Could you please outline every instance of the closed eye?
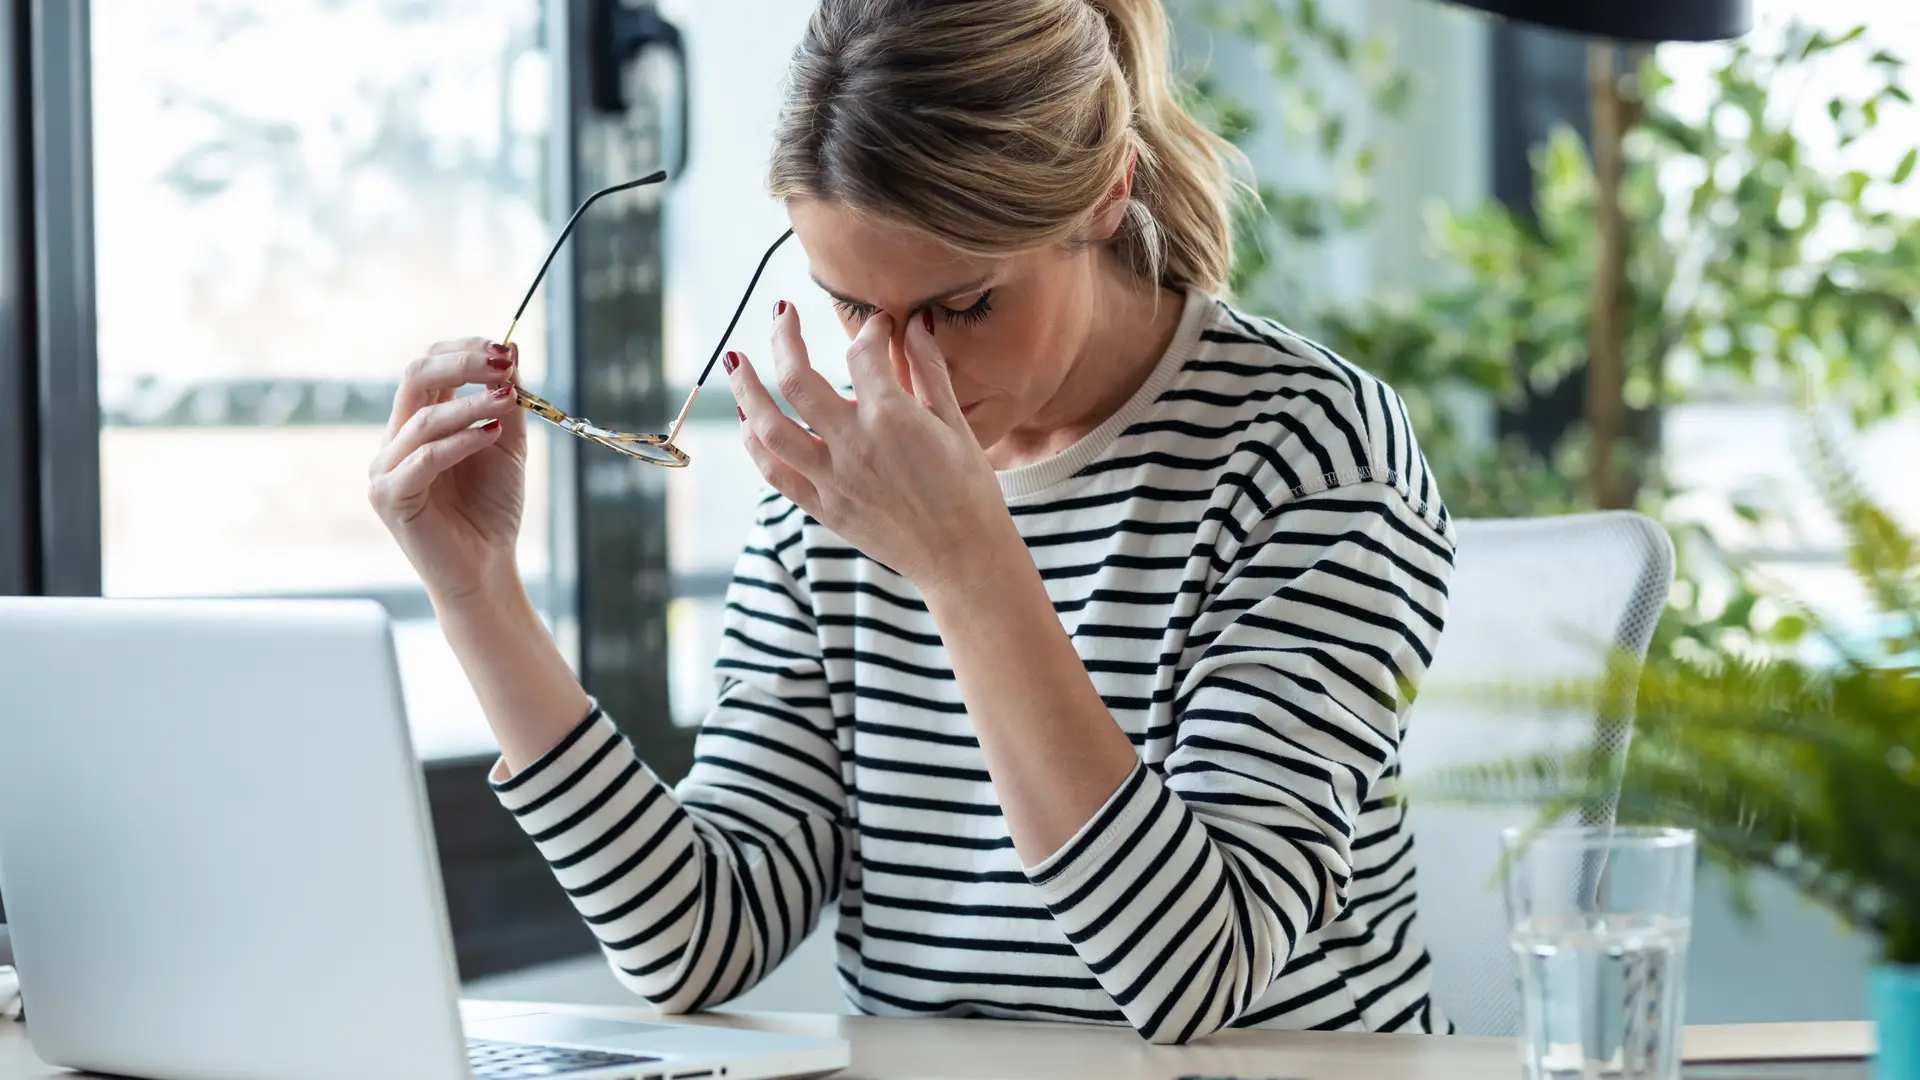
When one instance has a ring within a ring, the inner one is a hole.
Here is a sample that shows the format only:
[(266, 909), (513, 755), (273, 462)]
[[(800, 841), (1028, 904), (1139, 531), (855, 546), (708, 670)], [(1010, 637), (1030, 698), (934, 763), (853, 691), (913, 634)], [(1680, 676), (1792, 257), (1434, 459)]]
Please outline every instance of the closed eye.
[(949, 323), (972, 326), (982, 322), (992, 311), (992, 289), (983, 290), (974, 303), (963, 309), (957, 310), (943, 306), (939, 308)]
[[(962, 310), (936, 304), (934, 310), (938, 311), (949, 324), (976, 326), (993, 311), (991, 301), (992, 289), (982, 291), (975, 301)], [(856, 323), (863, 323), (879, 310), (872, 305), (844, 299), (836, 298), (833, 305), (842, 315)]]
[(856, 323), (863, 323), (878, 310), (871, 305), (835, 298), (834, 303), (835, 308), (845, 317), (850, 319)]

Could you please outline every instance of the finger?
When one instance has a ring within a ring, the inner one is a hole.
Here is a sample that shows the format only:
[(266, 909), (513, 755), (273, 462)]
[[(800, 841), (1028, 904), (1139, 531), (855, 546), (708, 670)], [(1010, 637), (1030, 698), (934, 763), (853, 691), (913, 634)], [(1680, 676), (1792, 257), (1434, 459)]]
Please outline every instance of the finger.
[(733, 389), (745, 431), (766, 449), (808, 477), (824, 477), (830, 468), (830, 454), (824, 441), (787, 416), (761, 382), (744, 353), (728, 353)]
[(447, 400), (464, 384), (493, 384), (512, 380), (517, 368), (518, 345), (498, 346), (477, 338), (437, 343), (424, 355), (408, 363), (402, 375), (387, 430), (390, 440), (419, 409)]
[(851, 344), (846, 358), (856, 400), (877, 402), (889, 396), (905, 393), (894, 370), (891, 352), (895, 323), (886, 312), (877, 312), (868, 318)]
[(504, 422), (497, 420), (483, 426), (463, 429), (452, 435), (417, 448), (394, 468), (378, 475), (372, 480), (369, 497), (376, 510), (385, 518), (408, 518), (423, 501), (430, 486), (439, 475), (482, 450), (497, 443), (504, 431)]
[(484, 350), (487, 345), (492, 344), (488, 339), (480, 337), (464, 337), (434, 343), (427, 351), (428, 355)]
[(519, 407), (516, 398), (513, 405), (498, 416), (502, 423), (502, 428), (498, 443), (501, 447), (518, 456), (524, 458), (530, 414), (524, 409)]
[(926, 312), (923, 317), (910, 319), (905, 344), (906, 358), (911, 375), (914, 395), (943, 421), (952, 426), (964, 426), (965, 418), (952, 387), (951, 375), (932, 329), (932, 313)]
[(837, 430), (852, 405), (834, 389), (832, 385), (811, 366), (796, 309), (783, 301), (776, 311), (772, 336), (775, 371), (780, 392), (804, 420), (817, 431), (826, 432)]
[(372, 468), (375, 473), (391, 470), (423, 446), (451, 436), (482, 421), (504, 418), (519, 410), (511, 384), (504, 384), (494, 390), (437, 403), (418, 410), (382, 448), (376, 456)]
[(817, 520), (821, 517), (818, 488), (796, 469), (761, 442), (750, 429), (744, 435), (743, 442), (751, 459), (767, 483)]

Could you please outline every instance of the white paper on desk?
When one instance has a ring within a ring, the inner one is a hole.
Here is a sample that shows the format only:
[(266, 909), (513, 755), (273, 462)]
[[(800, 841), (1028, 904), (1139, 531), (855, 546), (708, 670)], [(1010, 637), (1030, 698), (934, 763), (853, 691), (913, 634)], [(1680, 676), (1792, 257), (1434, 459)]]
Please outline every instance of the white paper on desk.
[(21, 1000), (19, 992), (19, 982), (14, 968), (7, 966), (0, 966), (0, 1020), (8, 1020), (19, 1019)]

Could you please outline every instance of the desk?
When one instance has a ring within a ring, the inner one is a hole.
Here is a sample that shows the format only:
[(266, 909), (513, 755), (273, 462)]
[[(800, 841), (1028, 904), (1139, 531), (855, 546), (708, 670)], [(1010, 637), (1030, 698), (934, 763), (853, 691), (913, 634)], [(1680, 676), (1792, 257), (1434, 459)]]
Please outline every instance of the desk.
[[(684, 1018), (690, 1022), (847, 1039), (853, 1046), (853, 1067), (840, 1075), (847, 1080), (1131, 1080), (1167, 1080), (1187, 1074), (1221, 1074), (1254, 1077), (1299, 1077), (1305, 1080), (1486, 1080), (1520, 1075), (1512, 1043), (1501, 1039), (1402, 1035), (1384, 1036), (1239, 1030), (1222, 1033), (1190, 1047), (1150, 1047), (1126, 1030), (1075, 1025), (967, 1020), (902, 1020), (803, 1014), (718, 1014)], [(1840, 1023), (1689, 1028), (1686, 1041), (1690, 1058), (1857, 1056), (1871, 1049), (1869, 1025)], [(47, 1067), (31, 1054), (22, 1026), (0, 1021), (0, 1080), (35, 1080), (74, 1075)], [(530, 1007), (488, 1002), (462, 1005), (470, 1019), (526, 1012)], [(646, 1020), (658, 1018), (645, 1010), (535, 1006), (531, 1007)]]

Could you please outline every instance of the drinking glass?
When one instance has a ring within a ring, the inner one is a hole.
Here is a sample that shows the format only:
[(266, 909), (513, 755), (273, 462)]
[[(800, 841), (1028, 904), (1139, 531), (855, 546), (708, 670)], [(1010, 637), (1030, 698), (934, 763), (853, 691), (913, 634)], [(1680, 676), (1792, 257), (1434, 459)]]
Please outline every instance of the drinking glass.
[(1521, 1053), (1529, 1080), (1678, 1080), (1687, 947), (1689, 939), (1697, 843), (1691, 830), (1598, 826), (1506, 831), (1505, 898), (1522, 1002)]

